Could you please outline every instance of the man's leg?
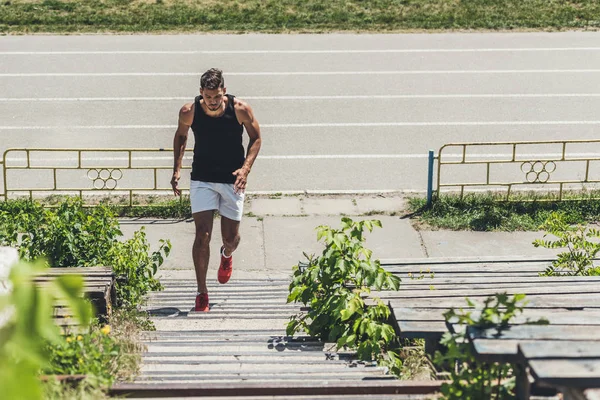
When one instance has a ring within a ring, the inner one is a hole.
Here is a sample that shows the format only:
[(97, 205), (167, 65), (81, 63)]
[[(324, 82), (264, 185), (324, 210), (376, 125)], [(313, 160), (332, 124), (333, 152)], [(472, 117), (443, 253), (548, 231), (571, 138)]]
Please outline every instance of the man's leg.
[(219, 212), (221, 216), (221, 230), (223, 242), (221, 261), (218, 273), (218, 280), (222, 285), (228, 282), (232, 274), (232, 269), (233, 263), (232, 254), (236, 249), (240, 241), (239, 228), (243, 211), (244, 193), (235, 193), (234, 184), (219, 184), (218, 188), (220, 195)]
[(221, 228), (223, 243), (224, 251), (224, 255), (227, 257), (231, 256), (233, 252), (237, 249), (240, 241), (240, 236), (239, 231), (240, 221), (236, 221), (223, 216), (221, 216)]
[(198, 289), (198, 293), (209, 293), (206, 284), (206, 279), (210, 253), (210, 248), (209, 246), (213, 227), (214, 211), (212, 210), (198, 212), (193, 214), (196, 229), (195, 234), (195, 239), (192, 250), (193, 260), (196, 274)]

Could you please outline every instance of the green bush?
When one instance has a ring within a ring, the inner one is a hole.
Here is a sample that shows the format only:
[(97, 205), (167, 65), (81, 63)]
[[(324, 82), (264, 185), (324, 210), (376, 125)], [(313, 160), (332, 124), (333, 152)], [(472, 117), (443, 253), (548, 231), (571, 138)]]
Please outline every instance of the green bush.
[(169, 255), (171, 247), (170, 241), (166, 240), (160, 240), (160, 246), (158, 250), (150, 253), (150, 245), (147, 240), (143, 226), (140, 230), (135, 232), (133, 238), (123, 242), (115, 242), (112, 248), (108, 251), (103, 265), (111, 265), (115, 273), (119, 278), (117, 286), (117, 298), (121, 305), (130, 306), (136, 305), (141, 301), (142, 297), (150, 291), (159, 290), (163, 289), (160, 283), (155, 277), (159, 266), (163, 264), (165, 258)]
[(568, 223), (564, 215), (560, 213), (552, 213), (550, 217), (541, 225), (540, 229), (545, 230), (544, 239), (549, 234), (555, 236), (557, 240), (549, 240), (537, 239), (533, 243), (535, 247), (542, 247), (551, 249), (564, 248), (568, 250), (558, 254), (558, 258), (552, 262), (552, 266), (548, 267), (541, 275), (546, 276), (600, 276), (600, 267), (593, 264), (594, 259), (600, 251), (600, 243), (592, 240), (600, 238), (600, 230), (593, 228), (588, 228), (582, 224), (572, 225)]
[(169, 240), (161, 240), (159, 250), (150, 253), (150, 245), (143, 230), (137, 231), (131, 239), (124, 241), (119, 240), (122, 236), (118, 221), (110, 207), (102, 205), (92, 208), (85, 208), (79, 198), (70, 198), (58, 204), (56, 208), (46, 209), (37, 203), (29, 201), (8, 201), (0, 203), (0, 245), (18, 247), (21, 259), (30, 260), (45, 256), (52, 267), (111, 266), (117, 277), (117, 300), (121, 306), (136, 306), (148, 291), (161, 289), (160, 283), (154, 277), (158, 268), (169, 254), (171, 247)]
[(317, 240), (324, 239), (325, 247), (320, 257), (306, 255), (308, 262), (307, 268), (293, 267), (293, 281), (289, 287), (288, 302), (300, 302), (309, 307), (309, 311), (293, 316), (287, 328), (287, 334), (292, 335), (300, 331), (305, 331), (310, 335), (331, 342), (336, 342), (338, 348), (346, 346), (357, 349), (357, 355), (360, 359), (386, 361), (399, 373), (401, 363), (396, 352), (392, 351), (396, 337), (394, 329), (387, 323), (390, 315), (390, 310), (379, 298), (372, 299), (375, 304), (367, 304), (364, 299), (371, 289), (379, 290), (386, 289), (398, 290), (401, 279), (382, 269), (378, 260), (371, 260), (372, 252), (363, 247), (365, 229), (371, 231), (376, 226), (382, 227), (379, 220), (354, 222), (349, 218), (342, 218), (342, 229), (333, 229), (327, 226), (318, 226)]

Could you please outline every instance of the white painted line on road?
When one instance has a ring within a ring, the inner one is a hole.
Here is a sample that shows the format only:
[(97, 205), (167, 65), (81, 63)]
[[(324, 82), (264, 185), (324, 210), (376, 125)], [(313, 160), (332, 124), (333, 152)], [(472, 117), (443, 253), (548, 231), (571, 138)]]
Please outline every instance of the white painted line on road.
[[(225, 76), (307, 76), (322, 75), (326, 76), (337, 75), (411, 75), (434, 74), (498, 74), (543, 73), (599, 73), (600, 69), (530, 69), (528, 70), (395, 70), (379, 71), (375, 70), (367, 71), (282, 71), (260, 72), (227, 72)], [(97, 73), (89, 72), (74, 72), (72, 73), (1, 73), (0, 77), (85, 77), (102, 76), (111, 77), (152, 76), (190, 76), (197, 77), (201, 75), (197, 72), (131, 72), (127, 73), (113, 72), (101, 72)]]
[(421, 156), (417, 154), (343, 154), (341, 155), (283, 155), (263, 156), (259, 156), (260, 159), (273, 160), (281, 160), (304, 159), (374, 159), (397, 158), (421, 158)]
[[(398, 127), (421, 126), (520, 126), (543, 125), (600, 125), (600, 121), (586, 120), (574, 120), (570, 121), (455, 121), (433, 122), (377, 122), (355, 123), (299, 123), (277, 124), (260, 124), (261, 128), (308, 128), (331, 127)], [(0, 126), (0, 130), (61, 130), (74, 129), (81, 130), (104, 129), (108, 130), (125, 129), (175, 129), (177, 125), (74, 125), (72, 126)]]
[[(555, 97), (560, 98), (575, 98), (600, 97), (600, 93), (546, 93), (536, 94), (518, 93), (512, 94), (509, 93), (505, 94), (424, 94), (402, 95), (342, 95), (320, 96), (239, 96), (246, 100), (272, 100), (276, 101), (285, 100), (351, 100), (374, 99), (442, 99), (465, 98), (551, 98)], [(67, 97), (45, 98), (0, 98), (0, 102), (89, 102), (138, 101), (188, 101), (193, 98), (190, 96), (183, 96), (179, 97)]]
[(530, 47), (528, 48), (439, 48), (405, 49), (343, 49), (301, 50), (260, 49), (254, 50), (142, 50), (99, 50), (93, 51), (89, 50), (85, 51), (6, 51), (0, 52), (0, 56), (5, 55), (113, 55), (145, 55), (149, 54), (162, 55), (170, 55), (217, 54), (221, 55), (226, 54), (332, 54), (358, 54), (363, 53), (370, 54), (383, 53), (381, 54), (398, 53), (468, 53), (491, 52), (536, 52), (567, 51), (599, 51), (600, 47)]
[(600, 121), (480, 121), (482, 122), (470, 121), (461, 122), (453, 121), (447, 121), (445, 122), (401, 122), (351, 123), (330, 123), (298, 124), (261, 124), (261, 127), (276, 128), (300, 128), (323, 127), (388, 127), (425, 126), (481, 126), (514, 125), (518, 126), (523, 125), (599, 125)]
[(169, 129), (176, 128), (176, 125), (88, 125), (84, 126), (78, 125), (72, 126), (0, 126), (0, 130), (50, 130), (73, 129), (107, 129), (111, 130), (114, 129)]

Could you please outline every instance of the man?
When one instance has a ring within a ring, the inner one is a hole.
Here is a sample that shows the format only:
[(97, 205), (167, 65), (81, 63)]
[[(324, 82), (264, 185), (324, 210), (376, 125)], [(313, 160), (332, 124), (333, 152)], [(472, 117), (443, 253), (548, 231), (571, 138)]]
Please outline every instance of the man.
[[(174, 139), (174, 168), (171, 183), (176, 196), (182, 195), (178, 185), (189, 129), (193, 131), (195, 140), (190, 189), (191, 208), (195, 224), (195, 239), (192, 250), (198, 289), (195, 304), (195, 311), (209, 312), (209, 301), (206, 281), (210, 252), (209, 246), (213, 227), (214, 210), (218, 210), (221, 217), (221, 228), (223, 243), (220, 253), (221, 259), (218, 275), (218, 281), (223, 284), (229, 280), (232, 272), (232, 254), (236, 249), (240, 241), (239, 228), (243, 210), (244, 196), (248, 176), (261, 147), (261, 137), (259, 125), (250, 106), (246, 103), (226, 93), (222, 71), (214, 68), (203, 73), (200, 83), (200, 96), (196, 97), (194, 102), (185, 104), (180, 110), (178, 126)], [(249, 137), (247, 153), (245, 157), (242, 139), (244, 127)]]

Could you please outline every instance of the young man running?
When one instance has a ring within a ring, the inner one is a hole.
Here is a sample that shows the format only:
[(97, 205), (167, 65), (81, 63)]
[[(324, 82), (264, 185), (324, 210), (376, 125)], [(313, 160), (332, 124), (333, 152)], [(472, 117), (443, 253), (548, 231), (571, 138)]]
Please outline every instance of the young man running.
[[(214, 210), (218, 210), (221, 217), (221, 228), (223, 243), (220, 253), (221, 259), (218, 275), (218, 281), (223, 284), (228, 282), (232, 272), (232, 254), (236, 249), (240, 241), (239, 228), (243, 210), (244, 196), (248, 175), (261, 147), (261, 137), (259, 125), (250, 106), (246, 103), (226, 93), (222, 71), (214, 68), (203, 73), (200, 83), (200, 96), (196, 97), (194, 102), (185, 104), (180, 110), (178, 126), (174, 139), (174, 167), (171, 185), (176, 196), (182, 195), (178, 185), (189, 129), (193, 131), (195, 140), (190, 189), (191, 208), (195, 224), (195, 239), (192, 252), (197, 281), (198, 290), (195, 303), (195, 311), (209, 312), (209, 299), (206, 281), (210, 252), (209, 246), (213, 227)], [(245, 157), (242, 141), (244, 127), (249, 137), (248, 149)]]

